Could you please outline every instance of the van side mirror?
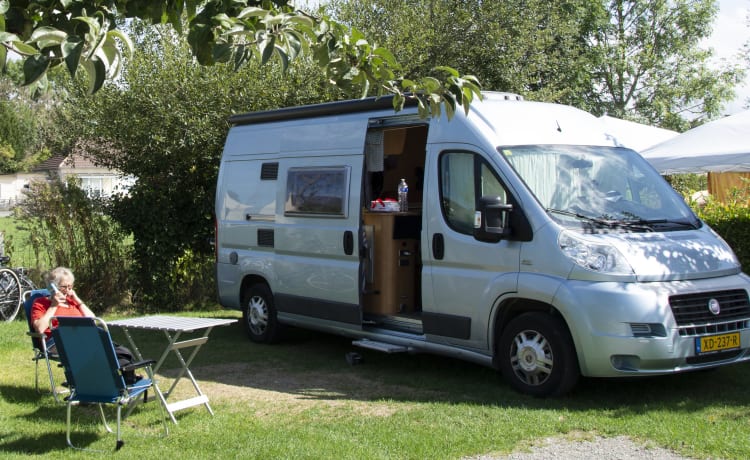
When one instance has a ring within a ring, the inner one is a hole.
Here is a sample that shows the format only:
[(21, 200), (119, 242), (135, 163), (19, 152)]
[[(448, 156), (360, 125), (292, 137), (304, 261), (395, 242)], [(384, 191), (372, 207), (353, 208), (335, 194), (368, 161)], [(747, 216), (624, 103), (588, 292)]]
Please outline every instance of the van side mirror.
[(509, 224), (509, 213), (513, 211), (513, 205), (505, 203), (500, 196), (482, 196), (479, 201), (479, 208), (475, 213), (474, 236), (478, 241), (493, 242), (497, 242), (504, 238), (510, 237), (511, 231)]

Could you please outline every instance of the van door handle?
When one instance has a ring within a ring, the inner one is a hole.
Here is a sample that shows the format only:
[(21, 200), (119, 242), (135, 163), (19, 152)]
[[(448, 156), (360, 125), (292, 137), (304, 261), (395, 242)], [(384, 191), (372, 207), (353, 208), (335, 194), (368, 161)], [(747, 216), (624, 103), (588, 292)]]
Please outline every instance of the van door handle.
[(351, 255), (353, 254), (354, 244), (354, 240), (352, 231), (345, 231), (344, 234), (343, 238), (343, 242), (344, 250), (346, 255)]
[(444, 256), (444, 236), (440, 233), (434, 233), (432, 239), (432, 250), (434, 259), (438, 260), (442, 260)]

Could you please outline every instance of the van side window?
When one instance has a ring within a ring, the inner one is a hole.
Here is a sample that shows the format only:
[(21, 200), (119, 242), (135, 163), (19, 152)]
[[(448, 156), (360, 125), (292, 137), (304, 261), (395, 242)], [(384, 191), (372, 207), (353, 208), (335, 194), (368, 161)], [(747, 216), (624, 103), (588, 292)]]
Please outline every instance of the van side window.
[(285, 215), (316, 216), (347, 217), (349, 189), (351, 172), (349, 166), (332, 166), (328, 167), (301, 167), (289, 168), (287, 175), (287, 187), (284, 208)]
[(466, 152), (452, 152), (441, 155), (439, 164), (440, 174), (440, 187), (442, 212), (449, 226), (453, 229), (461, 233), (472, 235), (474, 230), (474, 218), (478, 200), (483, 196), (498, 196), (506, 203), (506, 192), (492, 169), (482, 158), (475, 154)]

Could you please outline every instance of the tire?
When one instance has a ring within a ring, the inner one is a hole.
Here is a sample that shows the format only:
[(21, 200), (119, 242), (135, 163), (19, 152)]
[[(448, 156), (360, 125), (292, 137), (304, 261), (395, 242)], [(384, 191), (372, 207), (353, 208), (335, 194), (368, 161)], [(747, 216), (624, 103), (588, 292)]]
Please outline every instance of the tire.
[(542, 312), (528, 312), (520, 315), (510, 321), (503, 331), (498, 343), (497, 356), (501, 372), (508, 383), (519, 392), (539, 397), (558, 396), (569, 392), (576, 384), (580, 375), (576, 352), (568, 330), (562, 319)]
[(281, 326), (277, 321), (277, 313), (275, 308), (273, 296), (269, 287), (264, 284), (255, 284), (247, 288), (243, 297), (244, 301), (243, 312), (243, 321), (249, 337), (252, 341), (259, 343), (274, 343), (280, 338)]
[(0, 321), (4, 321), (8, 322), (15, 319), (20, 309), (22, 300), (22, 288), (18, 276), (10, 269), (4, 268), (0, 270)]

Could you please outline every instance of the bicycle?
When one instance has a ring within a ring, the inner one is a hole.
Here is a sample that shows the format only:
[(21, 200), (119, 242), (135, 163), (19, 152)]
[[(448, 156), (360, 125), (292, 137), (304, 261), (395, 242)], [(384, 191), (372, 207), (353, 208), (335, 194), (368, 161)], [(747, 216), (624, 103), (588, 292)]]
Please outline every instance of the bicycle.
[(10, 322), (15, 319), (22, 305), (24, 292), (36, 289), (35, 284), (28, 278), (26, 269), (22, 267), (14, 268), (6, 267), (10, 260), (10, 256), (0, 256), (0, 321)]

